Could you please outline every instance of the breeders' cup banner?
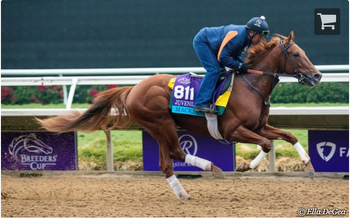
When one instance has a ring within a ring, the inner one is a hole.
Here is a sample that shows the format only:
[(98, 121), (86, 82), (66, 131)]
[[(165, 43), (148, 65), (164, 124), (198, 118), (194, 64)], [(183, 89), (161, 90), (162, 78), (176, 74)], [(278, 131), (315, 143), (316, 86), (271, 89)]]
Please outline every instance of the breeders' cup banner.
[[(210, 136), (205, 136), (186, 131), (178, 131), (179, 141), (181, 147), (185, 153), (197, 156), (208, 160), (212, 162), (219, 167), (224, 171), (234, 171), (235, 167), (235, 160), (234, 147), (233, 143), (228, 143), (224, 141), (220, 141), (215, 139)], [(149, 132), (143, 131), (143, 165), (144, 171), (160, 171), (159, 164), (159, 146), (156, 140), (150, 136)], [(174, 171), (202, 171), (202, 169), (193, 166), (180, 161), (174, 160)]]
[(77, 170), (77, 156), (76, 137), (74, 132), (58, 134), (45, 132), (1, 132), (1, 170)]
[(349, 172), (349, 131), (327, 131), (309, 130), (308, 134), (309, 140), (309, 155), (311, 159), (316, 172)]

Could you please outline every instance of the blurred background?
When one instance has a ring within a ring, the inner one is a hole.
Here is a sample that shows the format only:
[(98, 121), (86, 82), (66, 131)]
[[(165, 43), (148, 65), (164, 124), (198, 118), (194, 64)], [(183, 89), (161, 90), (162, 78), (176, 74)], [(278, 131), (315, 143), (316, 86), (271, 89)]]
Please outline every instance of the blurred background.
[[(271, 33), (278, 33), (287, 36), (291, 30), (295, 31), (297, 44), (306, 51), (309, 58), (314, 65), (348, 64), (349, 60), (349, 12), (348, 1), (342, 0), (297, 0), (291, 1), (269, 0), (252, 0), (248, 1), (228, 0), (213, 1), (209, 0), (179, 0), (175, 1), (153, 0), (142, 1), (134, 0), (40, 0), (33, 1), (14, 0), (2, 0), (1, 5), (1, 69), (49, 69), (72, 68), (126, 68), (161, 67), (201, 67), (192, 46), (192, 39), (200, 29), (206, 26), (219, 26), (231, 24), (244, 25), (252, 17), (264, 15), (270, 26)], [(318, 8), (340, 8), (340, 35), (314, 35), (314, 10)]]

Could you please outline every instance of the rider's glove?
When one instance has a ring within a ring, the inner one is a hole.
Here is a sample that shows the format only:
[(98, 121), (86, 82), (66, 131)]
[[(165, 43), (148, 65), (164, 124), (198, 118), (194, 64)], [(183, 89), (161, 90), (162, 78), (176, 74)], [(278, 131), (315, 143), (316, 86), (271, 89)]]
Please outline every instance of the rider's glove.
[(248, 68), (249, 69), (247, 65), (243, 64), (240, 64), (239, 68), (238, 69), (239, 73), (247, 73)]

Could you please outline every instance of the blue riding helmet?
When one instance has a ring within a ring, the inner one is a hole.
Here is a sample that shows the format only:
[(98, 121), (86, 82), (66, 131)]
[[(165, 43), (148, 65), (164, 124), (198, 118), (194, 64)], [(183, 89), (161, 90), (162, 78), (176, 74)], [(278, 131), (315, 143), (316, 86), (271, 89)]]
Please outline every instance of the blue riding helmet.
[(264, 36), (269, 36), (269, 26), (267, 22), (266, 21), (264, 16), (259, 16), (261, 17), (255, 17), (249, 20), (247, 24), (246, 23), (246, 27), (250, 30), (254, 31), (256, 33), (260, 34)]

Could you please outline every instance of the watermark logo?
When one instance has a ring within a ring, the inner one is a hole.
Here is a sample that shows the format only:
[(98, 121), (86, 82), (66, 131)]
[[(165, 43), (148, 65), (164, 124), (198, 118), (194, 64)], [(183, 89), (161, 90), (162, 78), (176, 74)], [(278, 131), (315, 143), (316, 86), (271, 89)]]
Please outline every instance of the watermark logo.
[(312, 207), (314, 208), (299, 208), (297, 211), (297, 215), (301, 217), (310, 216), (345, 216), (347, 211), (343, 209), (333, 208), (326, 208), (320, 209), (316, 207)]
[(185, 134), (180, 137), (179, 138), (179, 142), (182, 149), (186, 154), (189, 154), (195, 156), (197, 153), (198, 149), (198, 145), (196, 140), (193, 136), (188, 134)]
[[(335, 144), (331, 142), (321, 142), (317, 144), (316, 143), (317, 150), (320, 157), (327, 162), (334, 156), (336, 148), (336, 144)], [(328, 148), (327, 150), (331, 149), (330, 150), (327, 156), (325, 153), (327, 152), (325, 152), (326, 148)]]
[(314, 31), (315, 35), (339, 35), (340, 33), (340, 9), (338, 8), (318, 8), (314, 10)]

